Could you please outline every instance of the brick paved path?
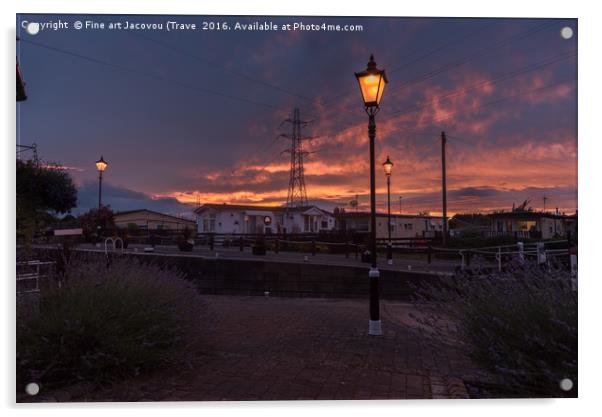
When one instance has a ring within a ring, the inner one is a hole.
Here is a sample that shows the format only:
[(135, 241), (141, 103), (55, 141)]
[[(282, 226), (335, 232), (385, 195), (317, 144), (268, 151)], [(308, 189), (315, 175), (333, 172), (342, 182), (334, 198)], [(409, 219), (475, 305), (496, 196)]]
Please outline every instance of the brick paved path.
[(408, 314), (412, 307), (400, 302), (384, 302), (382, 308), (384, 337), (371, 337), (366, 335), (368, 315), (367, 301), (354, 300), (247, 297), (243, 296), (205, 296), (212, 312), (212, 324), (206, 335), (206, 343), (188, 368), (161, 371), (143, 378), (92, 393), (72, 400), (81, 401), (271, 400), (444, 398), (462, 395), (462, 389), (450, 388), (448, 374), (467, 372), (469, 365), (448, 348), (432, 349), (425, 345)]

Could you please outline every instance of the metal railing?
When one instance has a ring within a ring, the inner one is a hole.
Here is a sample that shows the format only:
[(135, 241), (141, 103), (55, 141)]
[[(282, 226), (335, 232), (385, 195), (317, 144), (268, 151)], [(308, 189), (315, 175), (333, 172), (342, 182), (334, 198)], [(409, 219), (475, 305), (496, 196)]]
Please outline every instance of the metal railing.
[(32, 260), (30, 261), (21, 261), (16, 264), (17, 269), (16, 278), (16, 288), (17, 294), (36, 293), (40, 291), (40, 279), (50, 276), (51, 269), (55, 264), (55, 262), (47, 261)]

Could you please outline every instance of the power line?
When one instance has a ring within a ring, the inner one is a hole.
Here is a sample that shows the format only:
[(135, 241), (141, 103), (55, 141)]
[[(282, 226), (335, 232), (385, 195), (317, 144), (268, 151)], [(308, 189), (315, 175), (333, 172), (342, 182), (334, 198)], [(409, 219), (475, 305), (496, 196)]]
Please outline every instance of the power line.
[(501, 81), (505, 81), (554, 64), (577, 55), (577, 51), (569, 51), (551, 58), (529, 65), (507, 73), (502, 74), (490, 80), (481, 81), (459, 89), (453, 90), (446, 94), (421, 103), (405, 107), (404, 109), (391, 113), (391, 115), (399, 115), (409, 113), (420, 109), (426, 107), (430, 104), (465, 94), (468, 92), (480, 87), (490, 84), (494, 84)]
[(214, 90), (185, 83), (175, 80), (166, 78), (155, 74), (143, 72), (136, 69), (113, 63), (77, 53), (59, 48), (49, 45), (36, 42), (30, 40), (22, 39), (21, 41), (40, 47), (98, 64), (108, 67), (146, 77), (156, 81), (167, 82), (188, 90), (192, 89), (198, 92), (209, 94), (232, 100), (246, 103), (281, 111), (285, 110), (273, 105), (252, 100), (247, 98), (231, 95)]
[(407, 87), (413, 84), (417, 84), (433, 78), (450, 70), (461, 66), (473, 60), (478, 57), (486, 55), (495, 51), (500, 48), (507, 46), (515, 42), (526, 38), (548, 29), (557, 24), (557, 20), (550, 23), (545, 23), (534, 28), (532, 28), (522, 31), (517, 34), (488, 46), (484, 47), (461, 58), (448, 63), (434, 70), (405, 82), (393, 88), (391, 91), (396, 91)]
[[(554, 64), (563, 60), (577, 55), (577, 51), (570, 51), (558, 55), (549, 59), (540, 61), (536, 63), (501, 75), (491, 80), (481, 81), (463, 88), (454, 90), (445, 95), (436, 97), (430, 100), (414, 105), (406, 107), (400, 111), (394, 112), (390, 115), (396, 116), (413, 112), (425, 107), (434, 102), (436, 102), (466, 93), (479, 87), (489, 84), (494, 84), (501, 81), (506, 81), (516, 77), (545, 67)], [(335, 132), (332, 136), (336, 136), (348, 130), (357, 128), (359, 126), (351, 126)], [(438, 133), (411, 131), (410, 129), (402, 129), (410, 133), (425, 133), (429, 135), (438, 135)]]
[[(485, 25), (479, 26), (476, 30), (470, 31), (466, 34), (452, 41), (444, 43), (441, 45), (419, 56), (418, 57), (388, 71), (390, 73), (397, 72), (397, 71), (410, 66), (427, 58), (440, 51), (458, 43), (490, 26), (487, 24)], [(324, 102), (325, 105), (333, 102), (339, 98), (349, 95), (349, 91), (339, 94)]]
[[(482, 104), (473, 108), (472, 110), (478, 110), (478, 109), (498, 104), (510, 99), (551, 88), (564, 84), (567, 82), (573, 81), (573, 79), (567, 79), (560, 81), (554, 82), (541, 87), (536, 88), (520, 92), (495, 100), (488, 102)], [(462, 142), (468, 145), (473, 145), (474, 141), (469, 140), (457, 136), (453, 136), (446, 133), (446, 137)], [(464, 110), (460, 109), (449, 114), (445, 117), (434, 120), (434, 122), (442, 121), (452, 117), (457, 113)], [(422, 162), (426, 157), (426, 156), (421, 159)]]
[[(569, 81), (573, 81), (573, 79), (568, 79), (549, 84), (541, 87), (524, 91), (492, 101), (484, 103), (471, 109), (471, 110), (475, 110), (499, 104), (507, 100), (528, 94), (537, 92), (563, 84)], [(417, 134), (421, 134), (434, 137), (439, 134), (428, 132), (422, 132), (414, 131), (413, 133), (410, 129), (398, 128), (386, 133), (407, 132)], [(459, 109), (449, 114), (444, 117), (433, 120), (434, 123), (449, 119), (457, 113), (465, 110), (463, 109)], [(343, 132), (352, 128), (356, 128), (359, 126), (352, 126), (354, 127), (347, 128), (335, 133), (333, 136), (336, 136)], [(448, 138), (456, 139), (457, 140), (462, 138), (447, 135)], [(424, 155), (420, 160), (421, 162), (428, 156)]]
[[(134, 32), (127, 32), (174, 52), (174, 51), (211, 66), (217, 66), (232, 74), (267, 87), (272, 88), (278, 91), (309, 102), (313, 104), (318, 104), (325, 105), (326, 103), (321, 103), (316, 99), (307, 97), (292, 91), (238, 71), (226, 67), (209, 59), (198, 56), (189, 52), (153, 38)], [(452, 41), (446, 43), (424, 54), (413, 60), (393, 69), (389, 72), (395, 72), (427, 58), (437, 52), (455, 44), (489, 27), (489, 24), (485, 24)], [(347, 109), (342, 109), (349, 113), (356, 114)], [(348, 95), (348, 93), (344, 93), (341, 95)], [(312, 117), (319, 117), (319, 115), (315, 115)], [(327, 103), (332, 102), (330, 99)]]
[(219, 67), (223, 70), (229, 73), (249, 81), (259, 84), (300, 99), (316, 103), (314, 99), (304, 96), (293, 91), (268, 82), (259, 78), (251, 76), (242, 72), (226, 67), (226, 66), (211, 60), (191, 53), (183, 49), (175, 47), (175, 46), (141, 34), (136, 32), (128, 32), (127, 33), (137, 36), (148, 41), (156, 44), (172, 52), (176, 52), (184, 56), (186, 56), (211, 66)]
[[(510, 95), (499, 99), (484, 103), (478, 106), (473, 107), (471, 110), (475, 110), (494, 105), (498, 104), (507, 100), (531, 93), (542, 91), (542, 90), (558, 86), (567, 82), (574, 81), (574, 79), (566, 79), (561, 81), (555, 82), (544, 86), (529, 90)], [(435, 119), (434, 118), (433, 122), (439, 122), (448, 119), (452, 117), (457, 113), (464, 110), (457, 110), (441, 118)]]
[(448, 63), (424, 75), (416, 77), (415, 78), (395, 87), (393, 91), (403, 89), (410, 85), (419, 83), (435, 77), (445, 72), (463, 65), (477, 58), (494, 52), (498, 49), (509, 45), (519, 40), (522, 40), (552, 27), (558, 23), (556, 22), (550, 22), (521, 32), (507, 39), (497, 42), (492, 45), (486, 46), (459, 59)]

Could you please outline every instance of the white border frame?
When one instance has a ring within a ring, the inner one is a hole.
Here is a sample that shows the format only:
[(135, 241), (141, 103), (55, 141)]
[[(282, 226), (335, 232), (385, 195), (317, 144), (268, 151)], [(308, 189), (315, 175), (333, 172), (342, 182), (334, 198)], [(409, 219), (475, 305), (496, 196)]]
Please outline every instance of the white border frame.
[[(577, 2), (550, 0), (543, 2), (508, 0), (495, 2), (460, 0), (437, 0), (391, 4), (386, 2), (309, 0), (285, 3), (281, 1), (245, 1), (193, 2), (181, 0), (92, 0), (76, 2), (65, 0), (24, 0), (16, 1), (4, 0), (0, 6), (2, 10), (4, 61), (10, 63), (15, 54), (15, 13), (74, 13), (260, 15), (401, 16), (492, 17), (565, 17), (578, 18), (579, 44), (579, 166), (580, 264), (579, 394), (580, 400), (388, 401), (277, 402), (183, 403), (123, 404), (68, 404), (14, 405), (14, 287), (10, 279), (4, 279), (3, 304), (6, 331), (1, 346), (5, 365), (0, 389), (3, 406), (13, 412), (37, 413), (41, 411), (55, 415), (80, 415), (83, 408), (92, 415), (105, 415), (109, 409), (126, 409), (129, 414), (149, 416), (162, 415), (168, 410), (194, 415), (211, 410), (231, 414), (238, 412), (248, 415), (304, 415), (308, 413), (327, 413), (340, 412), (361, 415), (371, 410), (383, 415), (397, 415), (401, 412), (417, 412), (421, 414), (481, 415), (504, 416), (519, 410), (565, 416), (598, 408), (596, 402), (600, 385), (600, 358), (596, 351), (600, 344), (598, 321), (602, 279), (597, 261), (599, 216), (598, 211), (602, 209), (602, 196), (600, 192), (602, 141), (597, 111), (600, 107), (600, 46), (598, 41), (602, 39), (601, 15), (596, 13), (595, 2)], [(1, 181), (5, 196), (0, 207), (2, 238), (1, 256), (4, 278), (14, 275), (14, 182), (15, 105), (14, 98), (14, 74), (12, 64), (3, 66), (2, 101), (2, 122), (4, 137), (0, 146), (2, 158)]]

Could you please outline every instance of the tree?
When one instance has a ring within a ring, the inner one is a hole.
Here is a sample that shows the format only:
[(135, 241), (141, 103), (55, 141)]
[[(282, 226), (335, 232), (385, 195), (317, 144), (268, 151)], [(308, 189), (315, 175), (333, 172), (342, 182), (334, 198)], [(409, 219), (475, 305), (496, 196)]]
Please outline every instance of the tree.
[(532, 207), (529, 206), (531, 199), (525, 199), (520, 205), (516, 207), (514, 207), (514, 202), (513, 205), (513, 212), (519, 212), (532, 211)]
[(116, 228), (114, 221), (114, 214), (110, 206), (101, 206), (100, 211), (96, 208), (91, 209), (77, 217), (83, 230), (84, 236), (89, 239), (100, 232), (99, 227), (106, 234), (112, 234), (115, 232)]
[(45, 219), (54, 213), (66, 213), (76, 206), (77, 198), (77, 191), (70, 175), (65, 171), (55, 166), (40, 166), (30, 161), (16, 160), (16, 193), (17, 229), (30, 241), (34, 234), (43, 224)]

